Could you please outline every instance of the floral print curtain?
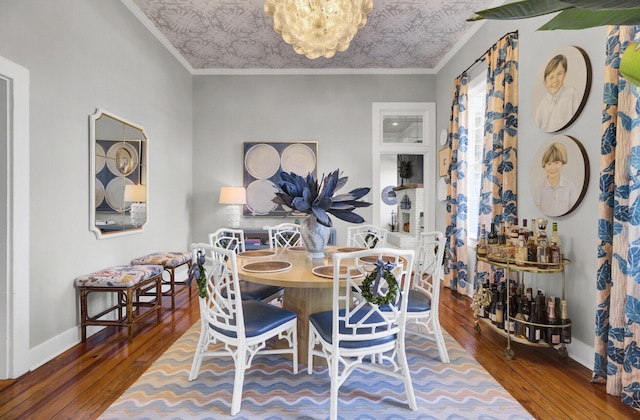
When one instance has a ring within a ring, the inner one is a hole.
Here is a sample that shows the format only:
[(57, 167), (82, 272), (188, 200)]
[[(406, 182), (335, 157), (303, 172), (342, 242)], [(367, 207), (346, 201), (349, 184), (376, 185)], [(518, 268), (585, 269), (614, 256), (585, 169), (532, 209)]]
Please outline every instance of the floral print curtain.
[(606, 54), (601, 148), (598, 234), (599, 238), (598, 255), (595, 340), (595, 354), (593, 382), (606, 383), (606, 393), (620, 397), (624, 403), (636, 409), (640, 408), (640, 180), (640, 87), (631, 84), (618, 72), (622, 53), (630, 41), (640, 40), (640, 26), (608, 27), (607, 50)]
[(445, 251), (446, 257), (445, 270), (445, 284), (449, 284), (451, 290), (466, 295), (467, 283), (467, 230), (466, 226), (467, 214), (466, 179), (468, 140), (468, 80), (467, 75), (464, 73), (455, 79), (453, 87), (453, 97), (450, 120), (449, 137), (449, 144), (450, 162), (446, 177), (447, 188), (446, 247)]
[[(483, 145), (483, 171), (481, 184), (479, 210), (479, 224), (485, 224), (488, 230), (493, 221), (497, 227), (502, 220), (513, 221), (517, 215), (517, 133), (518, 111), (518, 31), (508, 34), (498, 41), (486, 54), (487, 66), (487, 98)], [(503, 270), (495, 270), (487, 264), (479, 263), (476, 281), (483, 282), (492, 273), (492, 281), (499, 282), (504, 275)]]

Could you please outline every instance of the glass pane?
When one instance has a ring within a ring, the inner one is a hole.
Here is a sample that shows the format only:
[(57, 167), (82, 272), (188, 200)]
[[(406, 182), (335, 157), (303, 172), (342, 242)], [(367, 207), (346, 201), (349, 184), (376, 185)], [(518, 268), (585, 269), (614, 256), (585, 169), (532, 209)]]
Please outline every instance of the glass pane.
[(415, 143), (422, 143), (423, 141), (422, 135), (423, 131), (423, 115), (385, 115), (383, 118), (383, 143), (404, 143), (408, 144)]

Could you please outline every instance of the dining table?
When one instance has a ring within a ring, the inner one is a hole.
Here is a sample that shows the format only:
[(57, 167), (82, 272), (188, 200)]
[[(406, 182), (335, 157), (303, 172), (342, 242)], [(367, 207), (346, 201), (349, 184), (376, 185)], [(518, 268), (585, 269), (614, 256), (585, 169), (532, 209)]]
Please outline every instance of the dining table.
[[(239, 278), (256, 283), (284, 287), (282, 307), (297, 313), (298, 354), (300, 363), (307, 363), (309, 331), (309, 316), (314, 313), (332, 310), (333, 256), (336, 252), (349, 252), (364, 249), (335, 246), (325, 247), (324, 258), (309, 258), (305, 247), (296, 247), (269, 249), (242, 252), (238, 254), (238, 274)], [(344, 260), (344, 264), (349, 264), (349, 260)]]

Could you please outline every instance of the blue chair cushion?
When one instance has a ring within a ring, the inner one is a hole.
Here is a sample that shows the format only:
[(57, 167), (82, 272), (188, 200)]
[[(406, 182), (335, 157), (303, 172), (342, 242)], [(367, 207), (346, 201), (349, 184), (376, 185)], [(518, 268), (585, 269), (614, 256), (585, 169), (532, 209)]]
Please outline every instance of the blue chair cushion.
[[(246, 337), (252, 337), (260, 335), (289, 321), (295, 319), (297, 315), (293, 312), (263, 302), (252, 300), (247, 300), (242, 302)], [(236, 338), (237, 336), (236, 332), (218, 328), (210, 324), (211, 328), (225, 335)]]
[[(256, 300), (261, 301), (266, 299), (274, 295), (284, 289), (284, 287), (278, 286), (263, 285), (261, 284), (250, 282), (241, 279), (239, 283), (240, 287), (240, 291), (242, 300)], [(221, 291), (222, 297), (227, 298), (226, 288)]]
[[(431, 302), (429, 298), (423, 294), (413, 289), (409, 291), (408, 297), (409, 296), (407, 312), (409, 313), (416, 312), (426, 312), (430, 310), (431, 306)], [(379, 307), (381, 311), (390, 311), (389, 305), (382, 305)], [(402, 294), (398, 304), (399, 306), (402, 299)]]
[[(310, 315), (309, 319), (325, 342), (332, 343), (332, 336), (333, 326), (332, 317), (333, 313), (331, 310)], [(395, 339), (395, 335), (389, 335), (382, 338), (358, 341), (340, 341), (340, 348), (360, 348), (376, 346), (390, 342)], [(369, 310), (366, 306), (351, 316), (354, 322), (361, 319)], [(345, 326), (344, 321), (340, 321), (339, 329), (341, 334), (353, 334), (353, 328)], [(365, 324), (369, 322), (373, 323), (382, 321), (382, 317), (378, 314), (374, 313)], [(369, 328), (364, 328), (360, 331), (355, 332), (367, 334), (372, 330)], [(345, 310), (339, 310), (340, 316), (344, 316)]]

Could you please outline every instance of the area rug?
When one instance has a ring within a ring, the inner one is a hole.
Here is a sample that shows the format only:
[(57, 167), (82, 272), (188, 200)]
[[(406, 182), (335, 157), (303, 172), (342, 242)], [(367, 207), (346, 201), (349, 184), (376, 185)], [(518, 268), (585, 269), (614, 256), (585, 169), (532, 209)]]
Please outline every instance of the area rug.
[[(451, 363), (441, 364), (436, 346), (414, 335), (407, 336), (407, 352), (418, 408), (415, 412), (408, 408), (402, 381), (370, 372), (354, 372), (341, 387), (338, 410), (341, 419), (532, 419), (531, 415), (449, 335), (444, 332)], [(187, 380), (199, 334), (199, 321), (179, 339), (113, 404), (102, 414), (101, 419), (217, 419), (230, 417), (230, 408), (234, 371), (230, 357), (205, 359), (198, 378), (191, 382)], [(292, 373), (290, 361), (279, 355), (257, 357), (245, 377), (241, 410), (233, 419), (328, 419), (330, 384), (327, 369), (317, 367), (313, 375), (307, 374), (305, 365), (301, 364), (297, 376)]]

